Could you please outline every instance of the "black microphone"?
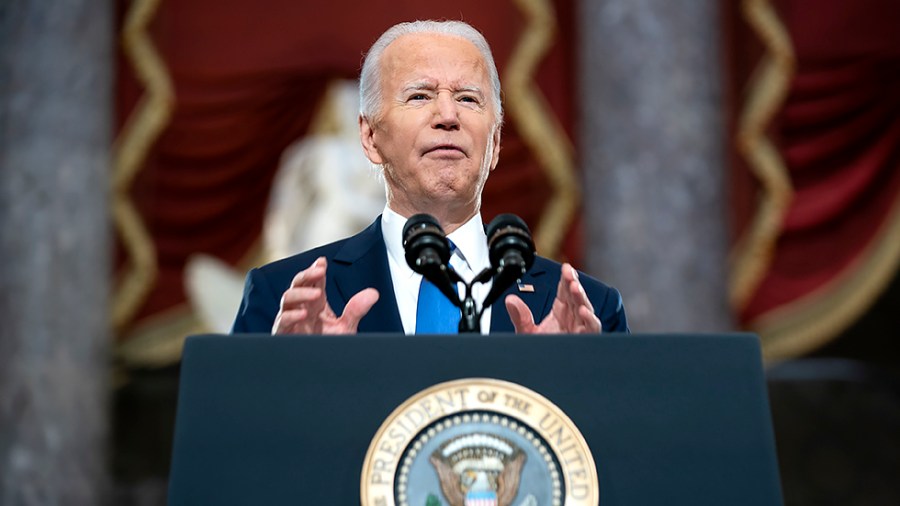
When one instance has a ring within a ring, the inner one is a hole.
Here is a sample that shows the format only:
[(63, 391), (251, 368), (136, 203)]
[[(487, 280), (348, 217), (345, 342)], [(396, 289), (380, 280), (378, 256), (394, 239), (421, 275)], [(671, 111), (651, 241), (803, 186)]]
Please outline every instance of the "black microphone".
[(422, 213), (414, 215), (407, 220), (402, 232), (404, 250), (407, 263), (412, 270), (422, 275), (436, 286), (455, 306), (460, 307), (461, 303), (452, 276), (458, 279), (458, 274), (448, 267), (451, 254), (450, 244), (438, 221), (432, 215)]
[(534, 262), (535, 256), (535, 250), (534, 243), (527, 225), (522, 219), (513, 214), (501, 214), (491, 221), (486, 230), (491, 264), (496, 274), (490, 291), (483, 302), (483, 307), (490, 305), (510, 286), (530, 269)]

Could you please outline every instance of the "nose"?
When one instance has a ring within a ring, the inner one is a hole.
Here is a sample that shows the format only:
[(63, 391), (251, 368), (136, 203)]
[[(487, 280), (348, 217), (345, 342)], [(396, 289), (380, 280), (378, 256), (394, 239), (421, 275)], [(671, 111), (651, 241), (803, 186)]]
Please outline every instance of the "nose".
[(443, 130), (458, 130), (460, 127), (458, 113), (458, 105), (450, 93), (438, 93), (437, 99), (433, 101), (434, 113), (432, 124), (432, 128)]

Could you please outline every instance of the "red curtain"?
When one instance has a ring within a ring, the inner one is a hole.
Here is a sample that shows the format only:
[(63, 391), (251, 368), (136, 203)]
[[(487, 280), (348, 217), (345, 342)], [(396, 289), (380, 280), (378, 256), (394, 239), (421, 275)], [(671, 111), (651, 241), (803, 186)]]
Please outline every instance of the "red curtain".
[[(741, 321), (751, 327), (757, 322), (790, 316), (792, 305), (815, 298), (833, 289), (837, 280), (862, 275), (865, 254), (878, 242), (900, 241), (898, 237), (885, 237), (885, 227), (897, 216), (900, 185), (900, 3), (890, 0), (800, 2), (796, 0), (773, 1), (779, 19), (788, 33), (796, 63), (785, 98), (768, 131), (785, 165), (793, 193), (780, 224), (773, 254), (750, 297), (738, 308)], [(749, 77), (765, 52), (758, 34), (749, 29), (745, 14), (733, 3), (726, 10), (730, 58), (730, 99), (732, 118), (736, 117), (752, 90), (748, 89)], [(745, 159), (733, 151), (733, 214), (738, 234), (746, 232), (754, 212), (758, 210), (761, 187), (751, 174)], [(732, 134), (736, 131), (736, 122), (732, 120)]]

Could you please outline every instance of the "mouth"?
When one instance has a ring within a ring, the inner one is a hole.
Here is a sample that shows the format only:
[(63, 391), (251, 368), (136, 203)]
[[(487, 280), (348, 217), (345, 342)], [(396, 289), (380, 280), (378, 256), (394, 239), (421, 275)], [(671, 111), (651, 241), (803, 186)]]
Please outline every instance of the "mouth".
[(426, 149), (424, 153), (426, 155), (436, 155), (440, 157), (462, 157), (467, 156), (465, 152), (461, 147), (454, 144), (438, 144)]

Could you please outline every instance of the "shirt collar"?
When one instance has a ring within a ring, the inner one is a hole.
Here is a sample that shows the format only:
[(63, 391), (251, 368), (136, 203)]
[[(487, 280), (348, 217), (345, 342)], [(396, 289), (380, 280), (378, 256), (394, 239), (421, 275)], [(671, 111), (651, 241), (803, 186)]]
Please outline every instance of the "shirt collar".
[(468, 265), (475, 275), (486, 267), (490, 266), (486, 235), (480, 213), (476, 213), (473, 217), (457, 229), (448, 235), (448, 238), (456, 245), (459, 255)]

